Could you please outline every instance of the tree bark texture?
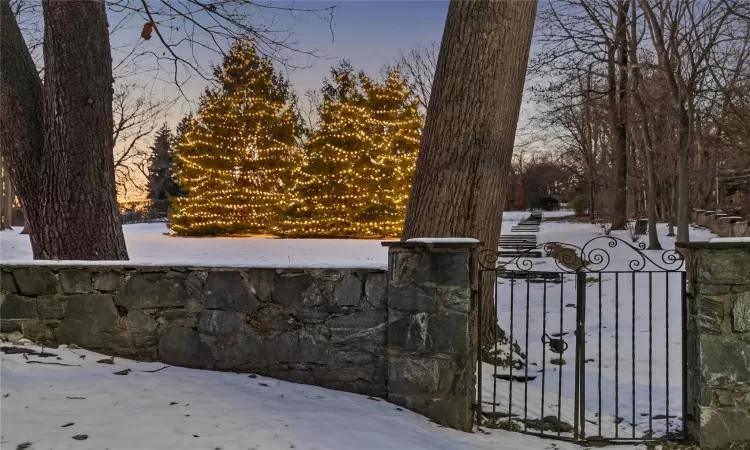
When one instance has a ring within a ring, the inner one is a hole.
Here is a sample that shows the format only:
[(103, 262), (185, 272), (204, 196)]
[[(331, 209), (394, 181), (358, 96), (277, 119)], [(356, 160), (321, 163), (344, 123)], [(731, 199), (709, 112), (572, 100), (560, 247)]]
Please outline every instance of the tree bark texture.
[[(39, 198), (40, 187), (37, 183), (44, 155), (44, 141), (43, 98), (42, 85), (8, 0), (1, 0), (0, 5), (0, 80), (0, 147), (3, 152), (3, 159), (9, 170), (11, 180), (22, 203), (27, 199)], [(35, 236), (32, 232), (31, 237), (32, 248), (36, 248)]]
[(2, 0), (2, 104), (0, 108), (2, 119), (2, 145), (7, 154), (12, 179), (21, 200), (28, 222), (33, 252), (36, 259), (99, 260), (128, 259), (117, 209), (112, 152), (112, 67), (105, 5), (103, 0), (42, 1), (45, 26), (44, 35), (44, 87), (41, 83), (7, 1)]
[[(481, 240), (486, 249), (496, 251), (502, 223), (502, 216), (536, 10), (537, 1), (494, 0), (468, 1), (453, 0), (450, 4), (442, 41), (402, 238), (425, 237), (469, 237)], [(482, 280), (483, 333), (490, 333), (497, 325), (493, 307), (493, 279)], [(483, 344), (492, 343), (484, 336)]]

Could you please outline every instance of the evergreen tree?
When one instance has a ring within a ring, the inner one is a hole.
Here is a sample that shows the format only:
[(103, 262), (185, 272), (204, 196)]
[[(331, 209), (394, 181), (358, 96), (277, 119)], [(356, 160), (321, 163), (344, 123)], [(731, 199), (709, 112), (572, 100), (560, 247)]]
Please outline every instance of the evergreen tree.
[(285, 222), (284, 233), (295, 236), (391, 236), (401, 233), (414, 165), (417, 156), (423, 119), (417, 110), (418, 102), (397, 72), (391, 72), (385, 81), (379, 82), (370, 79), (362, 73), (355, 73), (348, 61), (332, 69), (332, 80), (324, 84), (319, 128), (312, 133), (306, 148), (306, 162), (300, 173), (296, 191), (298, 199)]
[(172, 197), (178, 195), (179, 190), (173, 178), (173, 162), (172, 147), (174, 143), (174, 137), (169, 127), (165, 124), (158, 130), (154, 144), (151, 148), (152, 153), (148, 171), (148, 197), (152, 204), (152, 209), (158, 212), (167, 213), (169, 210)]
[(379, 173), (369, 205), (364, 207), (359, 218), (360, 223), (377, 222), (379, 232), (385, 235), (401, 235), (413, 176), (421, 138), (421, 130), (424, 123), (424, 118), (419, 111), (420, 102), (408, 86), (397, 70), (392, 70), (383, 82), (375, 83), (368, 79), (362, 79), (367, 98), (369, 141), (372, 148), (371, 157), (378, 168)]
[(179, 234), (206, 235), (247, 233), (271, 233), (276, 230), (280, 214), (289, 204), (294, 173), (299, 169), (301, 154), (297, 142), (302, 133), (302, 122), (296, 110), (296, 99), (284, 77), (275, 70), (270, 59), (259, 56), (250, 40), (242, 40), (235, 43), (221, 66), (214, 69), (217, 86), (204, 94), (196, 117), (187, 125), (177, 146), (178, 170), (178, 183), (187, 193), (186, 197), (178, 199), (173, 209), (171, 230)]

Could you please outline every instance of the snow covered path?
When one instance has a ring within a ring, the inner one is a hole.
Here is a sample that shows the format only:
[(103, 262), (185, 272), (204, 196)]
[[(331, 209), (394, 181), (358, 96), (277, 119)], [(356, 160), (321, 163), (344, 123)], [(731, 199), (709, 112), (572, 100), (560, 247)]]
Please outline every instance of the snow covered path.
[[(502, 431), (466, 433), (440, 427), (423, 417), (382, 400), (262, 377), (251, 378), (247, 375), (171, 367), (155, 372), (144, 372), (165, 367), (160, 363), (142, 363), (116, 358), (114, 365), (96, 363), (105, 356), (87, 350), (62, 348), (45, 350), (62, 358), (29, 356), (27, 361), (21, 354), (2, 355), (0, 424), (0, 448), (14, 449), (29, 441), (29, 450), (56, 449), (105, 449), (116, 450), (209, 449), (276, 450), (291, 448), (309, 450), (480, 450), (579, 449), (575, 445)], [(79, 365), (73, 367), (27, 363), (30, 361)], [(125, 369), (133, 369), (126, 375), (112, 374)], [(88, 436), (83, 440), (72, 439), (82, 435)]]

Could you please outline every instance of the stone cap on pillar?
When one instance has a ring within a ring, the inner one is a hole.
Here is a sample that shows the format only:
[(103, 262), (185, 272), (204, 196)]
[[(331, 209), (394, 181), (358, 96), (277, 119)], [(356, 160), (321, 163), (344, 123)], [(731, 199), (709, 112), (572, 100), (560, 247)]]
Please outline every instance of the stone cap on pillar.
[(415, 248), (420, 247), (443, 248), (479, 248), (483, 243), (477, 239), (469, 238), (449, 237), (451, 238), (415, 238), (404, 241), (382, 241), (380, 245), (391, 248)]

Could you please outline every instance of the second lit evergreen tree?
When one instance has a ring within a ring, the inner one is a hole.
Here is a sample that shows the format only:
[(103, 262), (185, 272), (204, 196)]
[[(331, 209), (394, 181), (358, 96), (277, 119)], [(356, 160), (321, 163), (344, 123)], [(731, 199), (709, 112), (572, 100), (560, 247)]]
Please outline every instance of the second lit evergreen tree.
[(312, 134), (305, 151), (306, 161), (299, 175), (296, 192), (297, 201), (292, 207), (282, 227), (283, 233), (293, 236), (319, 236), (342, 237), (365, 236), (394, 236), (400, 234), (420, 140), (423, 118), (418, 110), (418, 102), (396, 70), (391, 72), (384, 81), (373, 81), (362, 73), (356, 74), (350, 64), (345, 62), (332, 70), (332, 80), (323, 87), (323, 101), (320, 111), (320, 126)]

